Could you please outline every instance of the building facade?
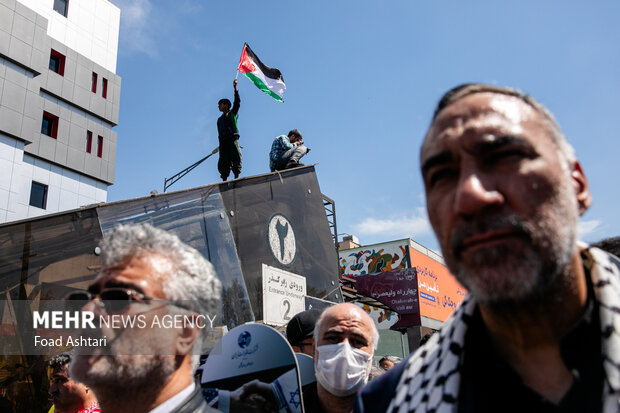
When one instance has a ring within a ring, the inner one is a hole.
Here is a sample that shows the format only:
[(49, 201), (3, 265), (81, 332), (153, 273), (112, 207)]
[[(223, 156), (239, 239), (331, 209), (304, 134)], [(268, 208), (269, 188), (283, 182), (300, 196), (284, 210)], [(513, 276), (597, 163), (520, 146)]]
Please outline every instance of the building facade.
[(381, 335), (380, 346), (392, 346), (385, 349), (386, 354), (398, 354), (399, 340), (395, 340), (391, 330), (406, 332), (409, 351), (417, 350), (421, 338), (442, 326), (465, 296), (467, 291), (459, 284), (446, 267), (443, 259), (440, 255), (409, 238), (370, 245), (360, 246), (353, 236), (340, 244), (339, 257), (339, 268), (345, 299), (348, 291), (354, 291), (395, 310), (399, 314), (380, 308), (374, 307), (363, 300), (359, 300), (363, 307), (377, 322)]
[(112, 128), (118, 124), (121, 80), (115, 73), (117, 56), (120, 10), (107, 0), (0, 0), (0, 222), (13, 221), (106, 201), (108, 186), (114, 183), (117, 135)]

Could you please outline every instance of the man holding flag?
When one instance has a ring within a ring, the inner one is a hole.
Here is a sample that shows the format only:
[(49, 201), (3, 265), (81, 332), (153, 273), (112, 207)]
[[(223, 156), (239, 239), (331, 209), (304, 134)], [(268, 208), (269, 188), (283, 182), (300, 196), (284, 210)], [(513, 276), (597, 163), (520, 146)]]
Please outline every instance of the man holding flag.
[(219, 153), (218, 170), (223, 181), (226, 181), (232, 169), (235, 179), (238, 178), (241, 171), (241, 162), (242, 156), (238, 140), (240, 135), (237, 125), (238, 112), (240, 105), (240, 99), (237, 87), (237, 79), (233, 80), (234, 94), (234, 102), (231, 109), (231, 101), (225, 98), (218, 101), (218, 108), (222, 114), (218, 119), (217, 123), (219, 146)]
[[(241, 170), (241, 162), (242, 156), (238, 140), (240, 135), (237, 124), (238, 111), (240, 106), (240, 99), (237, 87), (238, 81), (236, 77), (233, 83), (234, 91), (234, 102), (231, 107), (231, 101), (225, 98), (218, 101), (218, 108), (222, 113), (217, 122), (220, 157), (218, 163), (218, 170), (223, 181), (227, 180), (231, 170), (235, 179), (239, 177)], [(263, 64), (245, 42), (237, 71), (242, 73), (260, 89), (276, 100), (282, 102), (282, 97), (286, 87), (279, 69), (269, 67)]]

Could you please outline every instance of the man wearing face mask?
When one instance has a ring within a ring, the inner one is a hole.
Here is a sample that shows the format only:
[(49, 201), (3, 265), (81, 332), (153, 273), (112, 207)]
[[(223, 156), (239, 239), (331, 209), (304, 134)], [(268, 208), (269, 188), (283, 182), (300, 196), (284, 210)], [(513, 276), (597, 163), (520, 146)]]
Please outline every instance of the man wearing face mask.
[(371, 366), (374, 352), (377, 347), (379, 335), (372, 318), (358, 306), (348, 303), (344, 303), (330, 307), (322, 313), (315, 326), (314, 335), (316, 346), (314, 361), (317, 380), (317, 388), (318, 402), (322, 405), (311, 411), (340, 412), (352, 412), (354, 404), (356, 393), (367, 381)]

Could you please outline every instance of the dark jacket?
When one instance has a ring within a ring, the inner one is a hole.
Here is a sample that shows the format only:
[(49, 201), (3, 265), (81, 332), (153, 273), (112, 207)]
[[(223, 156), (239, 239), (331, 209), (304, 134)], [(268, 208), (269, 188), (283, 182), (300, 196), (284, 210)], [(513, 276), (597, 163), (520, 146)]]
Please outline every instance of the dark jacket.
[(386, 412), (404, 370), (407, 365), (409, 357), (396, 364), (391, 369), (380, 375), (372, 380), (358, 392), (354, 409), (354, 413), (381, 413)]
[(238, 91), (235, 91), (234, 96), (234, 102), (230, 111), (220, 116), (217, 121), (218, 136), (219, 142), (229, 142), (239, 138), (239, 132), (237, 124), (238, 111), (240, 107), (240, 99)]
[[(384, 375), (384, 381), (378, 381), (382, 376), (372, 381), (358, 394), (356, 411), (364, 413), (382, 411), (392, 403), (392, 411), (426, 412), (433, 411), (463, 411), (472, 395), (471, 391), (465, 387), (472, 383), (468, 373), (462, 366), (472, 352), (468, 351), (467, 334), (471, 329), (478, 303), (472, 296), (468, 295), (444, 324), (441, 330), (411, 356), (397, 365), (405, 364), (404, 369), (396, 370), (396, 366)], [(620, 384), (620, 336), (616, 333), (620, 322), (620, 260), (602, 251), (579, 243), (585, 274), (590, 277), (593, 294), (589, 294), (595, 301), (594, 305), (598, 307), (598, 322), (594, 322), (600, 334), (581, 334), (584, 340), (601, 340), (600, 350), (590, 353), (603, 359), (604, 378), (602, 392), (594, 392), (596, 400), (591, 402), (589, 411), (618, 412), (618, 397)], [(509, 404), (503, 399), (504, 407), (493, 411), (511, 411), (515, 404)], [(376, 403), (378, 396), (386, 402), (380, 406)], [(474, 361), (476, 366), (489, 361)], [(577, 410), (582, 411), (577, 404), (570, 405)], [(599, 399), (602, 395), (602, 410), (595, 405), (601, 406)], [(476, 405), (475, 412), (480, 411)], [(465, 406), (460, 408), (462, 401)]]

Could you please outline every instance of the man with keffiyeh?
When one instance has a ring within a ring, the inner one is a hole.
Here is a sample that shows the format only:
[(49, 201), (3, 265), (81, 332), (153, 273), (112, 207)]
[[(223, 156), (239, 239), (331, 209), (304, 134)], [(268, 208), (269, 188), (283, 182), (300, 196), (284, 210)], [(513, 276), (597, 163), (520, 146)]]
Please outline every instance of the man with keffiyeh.
[(356, 403), (357, 412), (566, 412), (617, 412), (620, 407), (620, 286), (620, 262), (617, 257), (577, 241), (578, 220), (591, 204), (588, 182), (579, 162), (551, 113), (536, 100), (515, 89), (479, 84), (466, 84), (450, 90), (439, 102), (420, 152), (420, 164), (425, 188), (428, 214), (448, 267), (469, 293), (440, 331), (406, 360), (372, 382), (359, 393)]

